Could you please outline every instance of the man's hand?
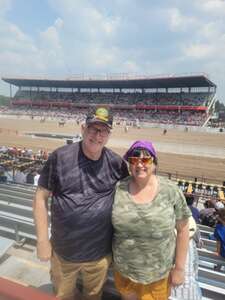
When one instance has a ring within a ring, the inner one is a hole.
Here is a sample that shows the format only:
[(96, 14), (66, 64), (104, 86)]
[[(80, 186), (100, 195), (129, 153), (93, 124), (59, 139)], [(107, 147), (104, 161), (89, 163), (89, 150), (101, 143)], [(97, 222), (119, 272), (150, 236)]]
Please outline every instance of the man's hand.
[(185, 273), (184, 269), (181, 269), (173, 268), (170, 273), (169, 278), (171, 286), (176, 287), (183, 284), (185, 279)]
[(52, 255), (52, 248), (51, 244), (49, 240), (45, 240), (47, 241), (43, 241), (37, 242), (37, 257), (42, 261), (46, 261), (50, 260), (50, 259)]

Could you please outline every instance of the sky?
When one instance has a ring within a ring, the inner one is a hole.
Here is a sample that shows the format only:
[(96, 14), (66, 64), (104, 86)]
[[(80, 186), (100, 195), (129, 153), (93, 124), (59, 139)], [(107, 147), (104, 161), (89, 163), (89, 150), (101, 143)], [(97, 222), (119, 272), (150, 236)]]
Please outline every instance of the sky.
[[(218, 100), (225, 103), (225, 0), (191, 0), (187, 1), (177, 0), (114, 0), (110, 1), (102, 0), (0, 0), (0, 77), (24, 77), (61, 78), (65, 79), (78, 75), (100, 76), (112, 74), (128, 74), (132, 76), (148, 76), (196, 74), (205, 73), (217, 86)], [(9, 85), (0, 80), (0, 94), (9, 95)]]

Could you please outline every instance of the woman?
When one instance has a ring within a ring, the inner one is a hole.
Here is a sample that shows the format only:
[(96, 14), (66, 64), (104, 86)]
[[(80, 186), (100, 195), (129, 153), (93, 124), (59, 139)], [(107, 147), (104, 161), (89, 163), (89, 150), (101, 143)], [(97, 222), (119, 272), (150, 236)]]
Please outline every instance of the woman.
[[(131, 176), (124, 180), (117, 186), (113, 208), (112, 216), (112, 220), (114, 228), (113, 251), (115, 274), (115, 284), (121, 295), (123, 300), (167, 300), (170, 293), (170, 287), (182, 284), (184, 280), (184, 270), (189, 238), (189, 232), (188, 219), (191, 213), (187, 206), (184, 196), (177, 186), (169, 180), (162, 177), (156, 176), (157, 157), (156, 152), (151, 142), (147, 141), (136, 141), (127, 152), (124, 157), (128, 162)], [(177, 236), (175, 233), (175, 228), (177, 231)]]

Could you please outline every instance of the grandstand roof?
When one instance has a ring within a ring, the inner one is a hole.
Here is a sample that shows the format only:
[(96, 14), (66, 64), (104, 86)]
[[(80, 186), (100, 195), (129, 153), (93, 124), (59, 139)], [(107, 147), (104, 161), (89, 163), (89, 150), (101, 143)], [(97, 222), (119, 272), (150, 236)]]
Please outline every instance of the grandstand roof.
[(67, 88), (131, 88), (129, 89), (138, 88), (153, 88), (151, 89), (160, 88), (181, 88), (204, 87), (215, 87), (217, 86), (204, 75), (190, 75), (188, 76), (173, 76), (150, 78), (141, 78), (123, 79), (94, 79), (90, 78), (82, 79), (74, 79), (72, 78), (63, 80), (61, 79), (45, 79), (39, 78), (35, 79), (23, 78), (17, 78), (3, 77), (2, 80), (10, 84), (14, 85), (18, 87), (32, 87)]

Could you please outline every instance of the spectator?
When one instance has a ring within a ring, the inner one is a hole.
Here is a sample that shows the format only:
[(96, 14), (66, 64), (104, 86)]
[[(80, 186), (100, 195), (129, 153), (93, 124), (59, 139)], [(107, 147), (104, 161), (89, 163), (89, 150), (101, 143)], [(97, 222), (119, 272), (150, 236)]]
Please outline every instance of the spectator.
[[(225, 259), (225, 208), (222, 208), (218, 210), (218, 221), (216, 227), (214, 231), (214, 236), (217, 242), (217, 252), (216, 250), (217, 255), (218, 255)], [(218, 270), (220, 270), (221, 266), (219, 265), (215, 268)]]
[(40, 171), (39, 170), (35, 172), (34, 175), (34, 184), (33, 182), (34, 186), (38, 186), (38, 182), (40, 175)]
[(7, 178), (7, 182), (14, 182), (14, 175), (13, 168), (11, 167), (6, 167), (5, 170), (5, 175)]
[(204, 210), (203, 208), (200, 212), (200, 216), (201, 224), (204, 225), (212, 227), (214, 227), (216, 223), (216, 212), (214, 203), (210, 202), (212, 201), (207, 200), (204, 204)]
[(30, 184), (34, 184), (34, 177), (35, 176), (34, 172), (35, 174), (34, 170), (29, 170), (26, 178), (26, 183)]
[(194, 195), (190, 194), (186, 194), (185, 196), (187, 204), (192, 213), (192, 215), (196, 223), (199, 224), (200, 222), (200, 213), (198, 209), (199, 208), (197, 208), (193, 206), (194, 202)]
[(0, 183), (4, 183), (7, 182), (7, 176), (5, 174), (5, 170), (1, 165), (0, 167)]
[[(123, 300), (140, 299), (168, 299), (171, 286), (178, 286), (184, 282), (184, 269), (189, 240), (189, 232), (188, 219), (191, 213), (187, 206), (184, 196), (179, 187), (169, 180), (155, 175), (157, 160), (156, 152), (151, 142), (145, 141), (137, 141), (130, 148), (125, 155), (125, 159), (129, 162), (129, 168), (132, 176), (124, 180), (117, 186), (113, 208), (112, 219), (114, 228), (113, 251), (115, 274), (115, 284), (122, 296)], [(177, 228), (177, 235), (173, 232)]]
[(26, 176), (24, 168), (21, 167), (20, 169), (17, 169), (14, 177), (15, 183), (21, 184), (25, 184), (26, 182)]
[[(112, 237), (111, 212), (115, 185), (117, 181), (127, 176), (128, 172), (126, 164), (117, 154), (105, 147), (110, 135), (112, 124), (112, 116), (106, 108), (99, 108), (86, 117), (86, 124), (82, 125), (83, 140), (60, 148), (52, 153), (46, 163), (41, 173), (34, 203), (34, 215), (37, 232), (37, 256), (44, 261), (51, 259), (51, 277), (56, 295), (60, 299), (73, 300), (77, 276), (81, 272), (83, 285), (83, 292), (86, 299), (100, 300), (103, 286), (111, 260), (111, 241)], [(48, 234), (48, 217), (47, 206), (48, 198), (52, 193), (51, 212), (51, 243)]]

